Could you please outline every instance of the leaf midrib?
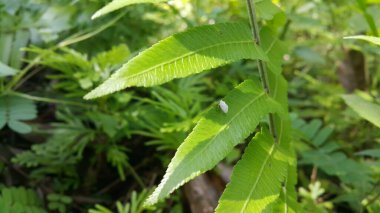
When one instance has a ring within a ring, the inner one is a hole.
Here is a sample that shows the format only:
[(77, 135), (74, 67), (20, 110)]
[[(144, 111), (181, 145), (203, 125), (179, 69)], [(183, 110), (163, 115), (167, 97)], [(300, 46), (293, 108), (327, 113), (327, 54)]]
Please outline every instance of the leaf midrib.
[[(244, 41), (224, 42), (220, 43), (202, 48), (199, 49), (195, 51), (191, 51), (187, 53), (180, 56), (174, 58), (165, 62), (161, 63), (142, 71), (138, 73), (136, 73), (126, 77), (126, 80), (137, 76), (142, 75), (155, 69), (162, 66), (174, 63), (174, 62), (189, 56), (196, 54), (205, 50), (214, 48), (214, 47), (226, 45), (237, 44), (252, 43), (252, 40), (242, 40)], [(258, 48), (255, 45), (256, 49)]]
[(276, 145), (277, 144), (273, 143), (269, 153), (266, 158), (261, 168), (254, 184), (250, 191), (250, 192), (247, 199), (246, 199), (242, 208), (240, 212), (243, 213), (244, 213), (247, 207), (251, 197), (258, 183), (261, 178), (263, 171), (264, 173), (264, 168), (265, 168), (269, 159), (270, 158), (271, 158), (274, 151), (276, 147)]
[[(253, 99), (246, 105), (231, 118), (229, 122), (222, 126), (222, 128), (210, 139), (209, 143), (198, 152), (190, 158), (187, 162), (191, 164), (195, 157), (209, 147), (218, 135), (243, 111), (249, 106), (252, 104), (261, 97), (265, 95), (266, 94), (265, 92), (261, 92), (260, 94)], [(177, 170), (180, 172), (182, 172), (186, 167), (181, 167)], [(177, 188), (178, 185), (177, 185), (173, 188)], [(171, 190), (172, 191), (175, 189)]]

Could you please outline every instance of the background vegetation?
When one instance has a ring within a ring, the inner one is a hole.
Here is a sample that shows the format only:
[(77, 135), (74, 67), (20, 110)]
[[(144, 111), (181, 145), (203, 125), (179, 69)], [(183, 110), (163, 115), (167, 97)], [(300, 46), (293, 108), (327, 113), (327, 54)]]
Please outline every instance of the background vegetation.
[[(172, 34), (196, 26), (214, 23), (248, 21), (245, 1), (209, 0), (177, 0), (169, 3), (134, 5), (91, 21), (91, 15), (109, 1), (103, 0), (11, 0), (0, 0), (0, 212), (121, 212), (190, 212), (198, 202), (191, 191), (202, 187), (202, 183), (192, 182), (166, 200), (153, 207), (143, 207), (142, 203), (159, 182), (176, 149), (195, 125), (199, 115), (245, 79), (259, 74), (252, 71), (257, 68), (256, 62), (243, 60), (211, 71), (150, 88), (133, 88), (91, 101), (84, 101), (82, 97), (106, 79), (125, 62), (158, 41)], [(273, 1), (283, 10), (271, 21), (262, 21), (269, 25), (278, 25), (280, 38), (290, 46), (284, 58), (284, 74), (289, 83), (289, 105), (292, 121), (294, 142), (298, 158), (298, 200), (304, 212), (380, 212), (380, 134), (379, 127), (380, 111), (374, 106), (352, 106), (365, 100), (376, 104), (380, 102), (380, 68), (379, 63), (380, 47), (364, 41), (342, 38), (358, 34), (378, 36), (380, 27), (380, 1), (376, 0), (291, 0), (287, 1)], [(202, 177), (208, 193), (215, 193), (218, 198), (226, 183), (232, 166), (241, 156), (244, 145), (239, 145), (222, 163)], [(209, 206), (214, 207), (215, 200), (202, 193), (202, 199), (210, 199)], [(363, 115), (372, 107), (376, 110), (369, 116)], [(341, 96), (350, 92), (357, 96)]]

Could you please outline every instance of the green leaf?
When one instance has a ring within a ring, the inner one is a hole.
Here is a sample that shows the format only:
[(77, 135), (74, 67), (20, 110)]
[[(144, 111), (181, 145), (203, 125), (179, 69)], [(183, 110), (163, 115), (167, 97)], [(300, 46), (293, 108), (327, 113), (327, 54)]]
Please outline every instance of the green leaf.
[(302, 59), (307, 63), (309, 64), (322, 65), (326, 64), (326, 60), (325, 59), (322, 55), (308, 47), (304, 46), (299, 46), (294, 49), (294, 54), (298, 57)]
[(167, 1), (169, 0), (114, 0), (99, 10), (95, 12), (93, 16), (90, 18), (94, 19), (109, 13), (116, 10), (120, 9), (129, 5), (143, 3), (157, 3)]
[(21, 212), (40, 213), (46, 213), (42, 206), (42, 203), (37, 193), (30, 189), (26, 189), (22, 187), (6, 187), (1, 189), (0, 194), (0, 212), (21, 213)]
[[(286, 113), (282, 116), (274, 115), (278, 141), (287, 149), (286, 156), (287, 158), (285, 168), (288, 167), (288, 172), (285, 173), (286, 179), (284, 177), (284, 183), (282, 187), (278, 187), (278, 191), (280, 196), (279, 199), (273, 199), (269, 204), (269, 210), (273, 208), (273, 212), (280, 212), (281, 209), (284, 212), (297, 212), (297, 198), (295, 189), (295, 185), (297, 181), (296, 168), (296, 156), (293, 147), (291, 146), (292, 142), (290, 126), (290, 120), (287, 114), (287, 82), (281, 74), (281, 61), (280, 59), (285, 51), (284, 46), (272, 36), (267, 29), (263, 29), (260, 35), (266, 35), (263, 39), (263, 47), (271, 61), (268, 65), (268, 67), (272, 72), (268, 72), (269, 82), (272, 96), (281, 106)], [(222, 207), (218, 207), (220, 212), (229, 212), (230, 205), (226, 205)], [(279, 46), (280, 48), (276, 49), (272, 46)], [(236, 171), (236, 175), (240, 174)], [(275, 59), (273, 63), (271, 60)], [(275, 203), (275, 206), (271, 206)]]
[(366, 164), (362, 164), (350, 159), (342, 152), (337, 151), (333, 150), (329, 150), (329, 147), (325, 146), (316, 150), (310, 150), (302, 152), (302, 158), (299, 163), (300, 164), (314, 165), (329, 175), (333, 175), (338, 177), (343, 183), (363, 187), (370, 187), (371, 182), (373, 181), (371, 176), (373, 173), (370, 169)]
[(173, 35), (156, 44), (131, 60), (120, 69), (101, 85), (92, 91), (83, 98), (87, 99), (96, 98), (132, 86), (152, 86), (164, 83), (176, 78), (184, 77), (233, 62), (242, 59), (257, 59), (268, 60), (265, 54), (260, 48), (256, 46), (252, 40), (250, 30), (246, 24), (238, 23), (230, 23), (196, 27), (185, 32)]
[(297, 195), (295, 188), (297, 181), (297, 171), (296, 154), (292, 145), (291, 126), (290, 118), (288, 114), (288, 85), (286, 79), (281, 75), (282, 69), (281, 67), (283, 56), (287, 51), (287, 46), (275, 37), (276, 34), (264, 27), (260, 33), (262, 40), (262, 47), (270, 60), (266, 63), (270, 72), (268, 72), (269, 85), (272, 97), (281, 105), (286, 113), (286, 115), (279, 117), (278, 115), (274, 115), (275, 127), (279, 143), (289, 148), (285, 149), (290, 151), (287, 154), (288, 167), (287, 176), (284, 181), (285, 182), (281, 188), (280, 198), (277, 201), (274, 207), (274, 212), (298, 212)]
[(302, 124), (303, 126), (298, 128), (301, 134), (302, 132), (302, 137), (310, 142), (316, 146), (314, 147), (320, 147), (327, 142), (327, 140), (331, 134), (332, 134), (334, 129), (330, 126), (326, 126), (322, 128), (322, 124), (321, 120), (317, 119), (313, 119), (311, 122)]
[(234, 146), (240, 143), (253, 132), (263, 116), (271, 112), (281, 112), (281, 106), (268, 96), (261, 88), (261, 84), (257, 81), (247, 80), (241, 84), (227, 95), (223, 100), (227, 104), (229, 109), (227, 113), (222, 112), (218, 107), (214, 107), (201, 118), (192, 132), (185, 140), (178, 149), (168, 168), (162, 181), (146, 202), (147, 205), (151, 205), (164, 198), (177, 188), (198, 175), (212, 168), (221, 160), (231, 152)]
[(362, 40), (373, 43), (373, 44), (380, 45), (380, 39), (379, 37), (369, 36), (362, 35), (358, 35), (356, 36), (352, 36), (344, 37), (344, 39), (355, 39)]
[(94, 63), (98, 64), (102, 69), (106, 69), (108, 67), (117, 65), (126, 62), (126, 60), (130, 55), (130, 51), (127, 45), (123, 44), (117, 46), (113, 46), (111, 50), (99, 53), (96, 57), (91, 60), (93, 64)]
[(31, 126), (28, 125), (24, 123), (17, 120), (11, 120), (8, 122), (8, 126), (13, 130), (19, 133), (23, 134), (30, 133), (32, 130)]
[(8, 66), (0, 61), (0, 77), (15, 75), (17, 72), (18, 71)]
[(244, 212), (271, 212), (273, 207), (280, 194), (281, 184), (287, 175), (287, 171), (288, 159), (287, 154), (290, 150), (286, 150), (286, 143), (275, 143), (272, 137), (267, 129), (263, 129), (263, 131), (257, 134), (249, 144), (242, 158), (235, 167), (231, 177), (231, 181), (227, 186), (222, 196), (219, 201), (219, 204), (216, 210), (217, 213)]
[(32, 127), (20, 121), (35, 119), (37, 115), (37, 111), (33, 101), (23, 98), (15, 96), (0, 96), (0, 129), (4, 127), (7, 123), (10, 128), (15, 131), (22, 134), (29, 133)]
[(12, 52), (13, 40), (14, 35), (12, 32), (6, 33), (5, 32), (0, 34), (0, 62), (2, 62), (5, 64), (9, 64), (9, 60)]
[(258, 17), (260, 17), (265, 20), (269, 20), (273, 19), (274, 15), (281, 11), (275, 4), (273, 4), (272, 0), (255, 0), (255, 4), (258, 15)]
[(16, 32), (12, 46), (12, 52), (11, 52), (9, 65), (14, 68), (19, 69), (21, 68), (22, 63), (22, 59), (24, 55), (24, 52), (20, 49), (26, 47), (30, 38), (30, 34), (29, 30), (20, 30)]
[(380, 149), (367, 149), (369, 150), (364, 150), (356, 153), (356, 155), (367, 156), (369, 156), (375, 158), (380, 158)]
[(348, 106), (350, 107), (356, 112), (363, 118), (370, 122), (378, 127), (380, 127), (380, 106), (376, 104), (370, 102), (356, 95), (342, 95), (342, 97)]
[(297, 194), (295, 188), (296, 183), (297, 185), (297, 167), (296, 156), (294, 148), (291, 148), (288, 157), (289, 162), (288, 163), (288, 171), (287, 176), (284, 181), (285, 182), (282, 187), (279, 199), (275, 205), (273, 213), (274, 212), (281, 212), (294, 213), (298, 212), (299, 206), (297, 202)]

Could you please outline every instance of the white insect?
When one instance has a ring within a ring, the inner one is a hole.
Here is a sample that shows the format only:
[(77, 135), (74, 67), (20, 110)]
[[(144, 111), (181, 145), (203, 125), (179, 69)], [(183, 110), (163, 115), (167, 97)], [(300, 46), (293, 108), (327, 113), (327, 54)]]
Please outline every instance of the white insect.
[(219, 101), (219, 106), (221, 110), (225, 113), (229, 112), (228, 111), (228, 105), (226, 104), (227, 103), (222, 100)]

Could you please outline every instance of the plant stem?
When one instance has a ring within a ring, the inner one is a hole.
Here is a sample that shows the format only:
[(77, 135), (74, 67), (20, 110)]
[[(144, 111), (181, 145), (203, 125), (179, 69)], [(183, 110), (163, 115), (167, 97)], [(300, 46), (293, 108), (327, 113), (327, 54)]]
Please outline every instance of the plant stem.
[(49, 98), (43, 97), (39, 97), (26, 94), (13, 91), (12, 91), (7, 94), (9, 94), (17, 96), (31, 100), (42, 102), (52, 103), (59, 104), (63, 104), (77, 106), (86, 108), (90, 106), (89, 105), (83, 104), (78, 102), (62, 100)]
[(37, 56), (22, 70), (15, 75), (10, 82), (6, 85), (4, 90), (5, 92), (9, 92), (21, 79), (25, 74), (37, 64), (38, 64), (41, 58), (40, 56)]
[(146, 187), (142, 180), (131, 165), (128, 162), (126, 165), (127, 167), (131, 173), (131, 174), (135, 179), (138, 183), (142, 189), (146, 188)]
[(59, 43), (58, 44), (57, 46), (62, 47), (77, 43), (90, 38), (102, 32), (107, 29), (113, 25), (124, 16), (127, 12), (128, 11), (125, 11), (121, 13), (113, 19), (97, 28), (96, 30), (92, 29), (86, 30), (90, 32), (84, 32), (76, 34), (65, 39)]
[[(254, 0), (246, 0), (247, 4), (249, 17), (251, 26), (251, 30), (254, 42), (255, 42), (257, 46), (261, 46), (261, 42), (259, 32), (259, 28), (255, 10), (255, 5), (253, 1)], [(262, 60), (257, 60), (259, 73), (264, 91), (269, 95), (270, 95), (270, 91), (268, 79), (266, 66)], [(274, 116), (271, 112), (269, 115), (269, 123), (270, 131), (273, 137), (275, 142), (277, 142), (277, 134), (274, 122)]]

